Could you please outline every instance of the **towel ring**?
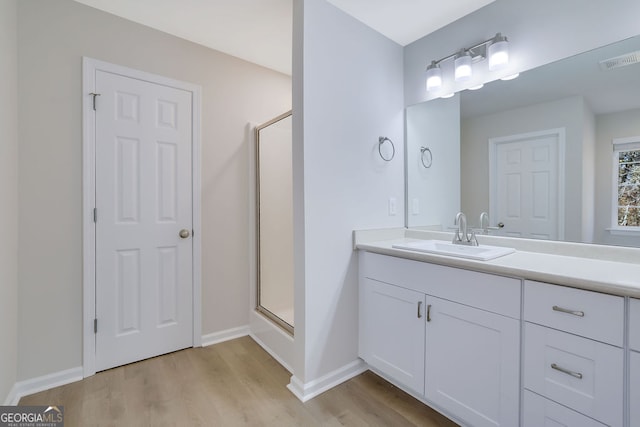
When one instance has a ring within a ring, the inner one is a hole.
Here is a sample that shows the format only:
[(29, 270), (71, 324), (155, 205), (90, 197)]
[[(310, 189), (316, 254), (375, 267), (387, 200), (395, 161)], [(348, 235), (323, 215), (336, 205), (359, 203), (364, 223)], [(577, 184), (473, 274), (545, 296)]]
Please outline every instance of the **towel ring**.
[[(380, 156), (383, 160), (388, 162), (392, 160), (394, 158), (395, 154), (395, 147), (393, 143), (389, 138), (380, 136), (379, 138), (379, 142), (378, 149)], [(391, 156), (387, 158), (386, 159), (382, 153), (381, 149), (382, 145), (386, 142), (388, 142), (391, 144), (392, 150)]]
[[(420, 150), (421, 152), (421, 159), (422, 165), (426, 168), (430, 168), (432, 164), (432, 153), (430, 149), (428, 147), (422, 146)], [(429, 153), (426, 155), (425, 157), (425, 153)], [(426, 157), (426, 162), (425, 160)]]

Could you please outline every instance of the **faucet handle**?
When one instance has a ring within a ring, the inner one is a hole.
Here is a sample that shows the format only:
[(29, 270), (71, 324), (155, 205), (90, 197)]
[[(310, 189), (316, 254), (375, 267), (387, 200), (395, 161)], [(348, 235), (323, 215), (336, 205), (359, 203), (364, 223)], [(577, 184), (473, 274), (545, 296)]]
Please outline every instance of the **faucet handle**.
[(479, 243), (476, 236), (476, 230), (472, 228), (471, 231), (471, 235), (468, 241), (471, 245), (472, 246), (479, 246)]

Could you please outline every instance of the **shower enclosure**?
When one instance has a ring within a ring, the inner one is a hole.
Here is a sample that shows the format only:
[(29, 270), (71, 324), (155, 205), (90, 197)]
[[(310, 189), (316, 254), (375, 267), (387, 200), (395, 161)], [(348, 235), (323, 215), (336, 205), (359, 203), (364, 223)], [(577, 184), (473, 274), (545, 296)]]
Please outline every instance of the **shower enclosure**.
[(257, 305), (256, 309), (292, 335), (294, 329), (293, 248), (292, 143), (292, 123), (291, 112), (288, 112), (256, 128), (256, 181), (257, 291)]

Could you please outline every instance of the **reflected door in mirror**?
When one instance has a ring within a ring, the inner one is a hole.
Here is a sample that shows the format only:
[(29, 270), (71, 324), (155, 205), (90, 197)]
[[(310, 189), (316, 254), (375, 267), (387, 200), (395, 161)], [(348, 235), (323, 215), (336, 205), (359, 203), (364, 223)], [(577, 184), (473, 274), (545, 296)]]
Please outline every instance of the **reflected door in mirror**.
[(563, 212), (561, 208), (563, 199), (559, 158), (563, 155), (563, 129), (545, 131), (490, 139), (490, 190), (491, 218), (504, 225), (499, 234), (511, 237), (519, 237), (556, 240), (562, 237)]

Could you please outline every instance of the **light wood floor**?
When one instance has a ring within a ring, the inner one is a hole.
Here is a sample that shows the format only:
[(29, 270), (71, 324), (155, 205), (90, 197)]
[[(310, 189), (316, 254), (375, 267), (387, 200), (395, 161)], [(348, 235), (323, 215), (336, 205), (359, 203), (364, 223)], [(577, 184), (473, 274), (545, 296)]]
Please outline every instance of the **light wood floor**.
[(450, 421), (371, 372), (364, 373), (303, 404), (285, 388), (291, 375), (248, 336), (209, 347), (188, 349), (102, 372), (81, 381), (24, 397), (20, 401), (20, 405), (64, 405), (65, 427), (80, 426), (352, 426), (457, 426)]

